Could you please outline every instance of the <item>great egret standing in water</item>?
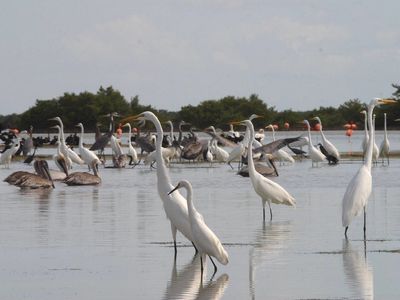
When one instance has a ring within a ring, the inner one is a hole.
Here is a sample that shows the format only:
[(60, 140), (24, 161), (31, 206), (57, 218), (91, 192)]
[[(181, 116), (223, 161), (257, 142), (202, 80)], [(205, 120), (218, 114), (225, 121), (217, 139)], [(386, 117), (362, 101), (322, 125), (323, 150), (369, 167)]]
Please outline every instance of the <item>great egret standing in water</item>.
[(226, 265), (228, 262), (228, 254), (222, 245), (219, 239), (209, 227), (205, 223), (202, 215), (198, 213), (194, 206), (192, 198), (193, 192), (191, 184), (185, 180), (181, 180), (174, 189), (169, 192), (169, 194), (173, 194), (177, 190), (180, 188), (185, 188), (187, 191), (187, 197), (186, 197), (188, 209), (189, 218), (193, 241), (196, 247), (200, 254), (201, 268), (201, 272), (203, 272), (203, 260), (205, 261), (207, 254), (214, 266), (214, 273), (215, 275), (217, 268), (211, 256), (215, 257), (221, 264)]
[(130, 120), (141, 120), (143, 121), (147, 120), (153, 123), (156, 128), (157, 134), (156, 142), (157, 184), (158, 192), (163, 204), (167, 217), (170, 221), (172, 235), (174, 243), (175, 258), (177, 254), (176, 239), (176, 234), (178, 229), (189, 241), (193, 241), (189, 219), (186, 199), (177, 191), (172, 194), (168, 194), (174, 187), (171, 182), (162, 154), (162, 150), (163, 130), (161, 124), (156, 116), (152, 112), (146, 111), (138, 115), (126, 118), (121, 122), (127, 122)]
[(337, 162), (340, 158), (340, 155), (338, 150), (337, 149), (325, 136), (323, 132), (322, 123), (319, 117), (317, 116), (312, 119), (317, 120), (320, 125), (320, 129), (319, 129), (321, 136), (322, 140), (322, 144), (325, 149), (328, 153), (330, 155), (331, 155), (337, 159)]
[(291, 206), (295, 206), (295, 199), (282, 187), (277, 183), (268, 179), (257, 172), (255, 168), (252, 153), (252, 142), (254, 138), (254, 128), (252, 122), (249, 120), (244, 120), (244, 121), (232, 123), (237, 124), (245, 125), (249, 131), (250, 137), (248, 140), (248, 165), (250, 178), (254, 189), (256, 193), (260, 196), (262, 200), (263, 210), (263, 219), (265, 222), (265, 203), (267, 202), (269, 206), (270, 212), (270, 218), (272, 221), (272, 215), (271, 202), (277, 204), (283, 204)]
[(387, 130), (387, 115), (388, 114), (384, 113), (384, 138), (380, 146), (380, 157), (382, 157), (382, 163), (384, 162), (384, 158), (388, 159), (387, 160), (388, 166), (389, 164), (389, 160), (390, 144), (388, 139)]
[(367, 202), (372, 190), (372, 182), (371, 169), (374, 139), (374, 129), (372, 119), (373, 111), (375, 106), (383, 104), (395, 103), (396, 101), (389, 99), (383, 99), (377, 98), (372, 100), (368, 106), (367, 119), (369, 128), (370, 128), (368, 139), (367, 149), (363, 165), (360, 168), (348, 185), (342, 201), (342, 224), (345, 229), (345, 236), (347, 239), (347, 231), (350, 224), (354, 217), (358, 215), (363, 209), (364, 215), (364, 224), (363, 228), (364, 232), (364, 240), (366, 237), (366, 208)]
[(310, 128), (310, 124), (309, 124), (308, 120), (307, 120), (302, 121), (306, 124), (308, 132), (308, 141), (309, 155), (312, 161), (312, 165), (313, 167), (315, 162), (318, 167), (318, 163), (321, 162), (326, 161), (326, 157), (315, 147), (312, 144)]

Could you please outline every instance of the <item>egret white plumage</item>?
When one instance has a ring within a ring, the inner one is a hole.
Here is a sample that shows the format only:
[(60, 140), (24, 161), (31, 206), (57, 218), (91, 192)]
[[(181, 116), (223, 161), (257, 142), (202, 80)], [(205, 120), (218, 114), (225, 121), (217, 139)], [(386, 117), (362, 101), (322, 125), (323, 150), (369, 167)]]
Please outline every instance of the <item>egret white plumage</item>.
[(345, 229), (345, 236), (347, 239), (347, 230), (354, 217), (358, 215), (363, 209), (364, 215), (364, 240), (366, 236), (366, 208), (367, 202), (372, 190), (372, 182), (371, 169), (374, 139), (374, 128), (372, 124), (372, 118), (374, 107), (377, 105), (395, 103), (396, 101), (389, 99), (384, 99), (376, 98), (370, 102), (368, 106), (367, 119), (368, 124), (371, 129), (369, 133), (366, 156), (363, 164), (355, 175), (351, 180), (348, 185), (342, 201), (342, 224)]
[(79, 123), (75, 126), (80, 127), (81, 131), (81, 135), (79, 139), (79, 143), (78, 148), (79, 146), (79, 152), (81, 157), (85, 164), (89, 165), (89, 169), (91, 165), (95, 165), (96, 168), (98, 168), (98, 164), (102, 163), (101, 162), (96, 154), (92, 151), (84, 147), (83, 145), (84, 127), (82, 123)]
[[(61, 142), (61, 151), (65, 157), (67, 157), (73, 162), (77, 164), (84, 164), (84, 161), (71, 149), (66, 145), (65, 140), (63, 127), (63, 123), (60, 117), (55, 117), (48, 120), (53, 120), (58, 122), (59, 124), (59, 131), (60, 137), (59, 141)], [(68, 169), (72, 169), (72, 164), (69, 164), (69, 160), (67, 158), (67, 165)]]
[(181, 188), (185, 188), (187, 192), (187, 196), (186, 196), (190, 225), (192, 236), (193, 241), (200, 255), (201, 265), (201, 270), (203, 273), (203, 260), (205, 261), (207, 254), (214, 266), (214, 275), (217, 270), (217, 268), (214, 262), (211, 257), (215, 257), (221, 264), (226, 265), (228, 262), (228, 254), (215, 234), (207, 225), (204, 221), (203, 216), (197, 212), (194, 205), (192, 200), (193, 192), (191, 184), (187, 180), (183, 180), (178, 183), (176, 187), (169, 192), (169, 194), (173, 194), (177, 190)]
[(372, 125), (374, 133), (374, 137), (373, 150), (373, 154), (372, 158), (373, 162), (377, 164), (379, 156), (379, 149), (376, 143), (375, 134), (375, 122), (376, 116), (377, 115), (373, 114), (373, 120)]
[(319, 129), (321, 136), (322, 140), (322, 144), (325, 149), (328, 153), (328, 154), (333, 156), (334, 157), (338, 160), (340, 159), (340, 154), (336, 147), (326, 138), (323, 132), (323, 128), (322, 123), (319, 117), (317, 116), (312, 119), (317, 120), (320, 125), (320, 129)]
[(139, 163), (137, 152), (134, 147), (133, 147), (131, 142), (132, 130), (130, 123), (127, 123), (122, 126), (124, 127), (128, 127), (128, 150), (127, 154), (130, 158), (129, 165), (135, 165)]
[(387, 115), (388, 114), (384, 113), (384, 138), (380, 146), (380, 155), (378, 156), (382, 157), (382, 163), (383, 163), (385, 157), (387, 160), (388, 166), (389, 164), (390, 145), (388, 138), (387, 131)]
[(135, 116), (126, 118), (122, 121), (137, 120), (146, 120), (152, 122), (156, 128), (157, 134), (156, 144), (157, 180), (157, 187), (159, 195), (163, 203), (163, 206), (171, 225), (171, 231), (174, 243), (175, 257), (177, 253), (176, 238), (176, 234), (178, 229), (189, 241), (193, 241), (189, 219), (187, 203), (186, 199), (177, 191), (172, 194), (168, 194), (174, 187), (171, 182), (162, 154), (162, 149), (163, 130), (157, 117), (151, 111), (147, 111)]
[(250, 134), (248, 142), (248, 166), (250, 178), (254, 189), (256, 193), (260, 196), (262, 200), (263, 210), (263, 219), (265, 222), (265, 203), (268, 203), (270, 211), (270, 218), (272, 221), (272, 214), (271, 203), (288, 205), (291, 206), (295, 206), (295, 201), (294, 197), (289, 194), (284, 188), (277, 183), (263, 176), (256, 171), (254, 164), (252, 153), (252, 142), (254, 138), (254, 128), (252, 122), (249, 120), (245, 120), (241, 122), (237, 122), (237, 124), (245, 125), (249, 131)]
[(309, 157), (310, 157), (312, 161), (312, 165), (313, 167), (315, 162), (318, 167), (318, 163), (321, 162), (326, 161), (326, 157), (315, 147), (313, 146), (311, 137), (310, 126), (309, 122), (306, 120), (302, 121), (306, 124), (308, 132), (308, 139)]

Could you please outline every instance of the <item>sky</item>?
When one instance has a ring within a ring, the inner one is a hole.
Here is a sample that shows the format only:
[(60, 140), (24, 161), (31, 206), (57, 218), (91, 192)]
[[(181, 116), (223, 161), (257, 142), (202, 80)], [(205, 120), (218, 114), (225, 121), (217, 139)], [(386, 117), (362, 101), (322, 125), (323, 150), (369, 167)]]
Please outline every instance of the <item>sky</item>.
[(255, 94), (279, 111), (289, 109), (304, 111), (322, 106), (337, 106), (352, 98), (366, 102), (375, 97), (389, 97), (394, 91), (391, 83), (400, 83), (400, 0), (375, 1), (369, 0), (355, 1), (320, 0), (316, 1), (188, 0), (109, 1), (103, 0), (72, 0), (64, 1), (44, 0), (34, 1), (22, 0), (18, 1), (3, 1), (0, 12), (0, 57), (1, 115), (20, 113), (35, 105), (36, 99), (50, 99), (62, 96), (65, 92), (78, 93), (85, 91), (96, 93), (100, 86), (106, 87), (111, 85), (122, 93), (127, 100), (138, 94), (141, 104), (174, 111), (186, 105), (196, 105), (205, 100), (217, 100), (227, 96), (246, 97)]

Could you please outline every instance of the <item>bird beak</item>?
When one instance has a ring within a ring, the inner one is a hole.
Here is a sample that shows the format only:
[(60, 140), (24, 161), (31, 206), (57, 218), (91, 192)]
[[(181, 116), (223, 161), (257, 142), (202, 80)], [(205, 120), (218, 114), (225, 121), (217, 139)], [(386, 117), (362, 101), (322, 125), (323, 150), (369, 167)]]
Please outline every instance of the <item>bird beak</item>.
[(378, 101), (380, 105), (387, 104), (392, 104), (397, 103), (397, 101), (392, 99), (382, 99), (378, 100)]
[(272, 128), (274, 127), (270, 124), (271, 125), (266, 126), (265, 129)]
[(235, 125), (244, 125), (242, 122), (244, 121), (233, 121), (235, 122), (231, 122), (230, 124)]
[(126, 123), (135, 121), (139, 120), (143, 120), (142, 118), (142, 114), (137, 114), (139, 115), (129, 116), (125, 118), (120, 121), (122, 123)]
[(400, 117), (399, 119), (395, 119), (394, 121), (398, 121), (396, 122), (400, 121)]
[(47, 120), (52, 121), (53, 119), (53, 121), (57, 120), (55, 117), (53, 118), (51, 118)]
[(180, 188), (180, 184), (178, 184), (175, 188), (168, 193), (168, 195), (172, 194), (173, 192)]
[(122, 127), (126, 127), (130, 125), (129, 123), (125, 123)]

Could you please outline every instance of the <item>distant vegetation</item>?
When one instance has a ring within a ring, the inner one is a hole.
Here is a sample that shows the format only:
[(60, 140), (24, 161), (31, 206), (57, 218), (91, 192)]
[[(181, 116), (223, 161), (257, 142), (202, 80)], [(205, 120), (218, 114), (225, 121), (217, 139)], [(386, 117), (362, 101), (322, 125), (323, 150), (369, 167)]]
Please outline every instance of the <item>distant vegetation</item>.
[[(67, 130), (76, 130), (74, 125), (80, 122), (84, 124), (86, 131), (94, 131), (97, 122), (102, 123), (104, 130), (108, 125), (108, 119), (103, 116), (110, 112), (118, 112), (123, 116), (137, 114), (145, 110), (150, 110), (157, 114), (161, 121), (170, 120), (174, 121), (185, 120), (200, 129), (213, 125), (227, 131), (229, 121), (246, 119), (253, 113), (263, 115), (262, 119), (255, 120), (255, 128), (264, 127), (270, 123), (276, 124), (282, 129), (285, 122), (290, 123), (290, 129), (297, 129), (303, 126), (300, 122), (305, 119), (310, 119), (315, 116), (320, 116), (325, 129), (343, 129), (344, 124), (351, 122), (356, 123), (359, 128), (364, 128), (360, 112), (366, 105), (358, 99), (351, 99), (345, 102), (337, 108), (333, 107), (320, 107), (310, 111), (294, 111), (290, 109), (278, 112), (255, 94), (241, 98), (229, 96), (216, 100), (206, 100), (195, 106), (190, 105), (181, 107), (181, 111), (175, 112), (163, 110), (158, 110), (154, 107), (141, 105), (138, 96), (132, 97), (128, 102), (119, 91), (110, 86), (106, 88), (100, 87), (96, 94), (84, 92), (78, 94), (72, 93), (67, 93), (57, 98), (46, 100), (36, 100), (35, 105), (23, 113), (4, 116), (0, 115), (0, 129), (11, 128), (27, 129), (32, 124), (35, 132), (47, 132), (50, 125), (48, 119), (57, 116), (61, 117)], [(375, 109), (377, 129), (381, 129), (383, 125), (383, 112), (387, 112), (389, 128), (400, 128), (400, 122), (393, 122), (400, 117), (400, 102), (393, 105)], [(400, 100), (400, 86), (393, 84), (395, 91), (392, 97)]]

